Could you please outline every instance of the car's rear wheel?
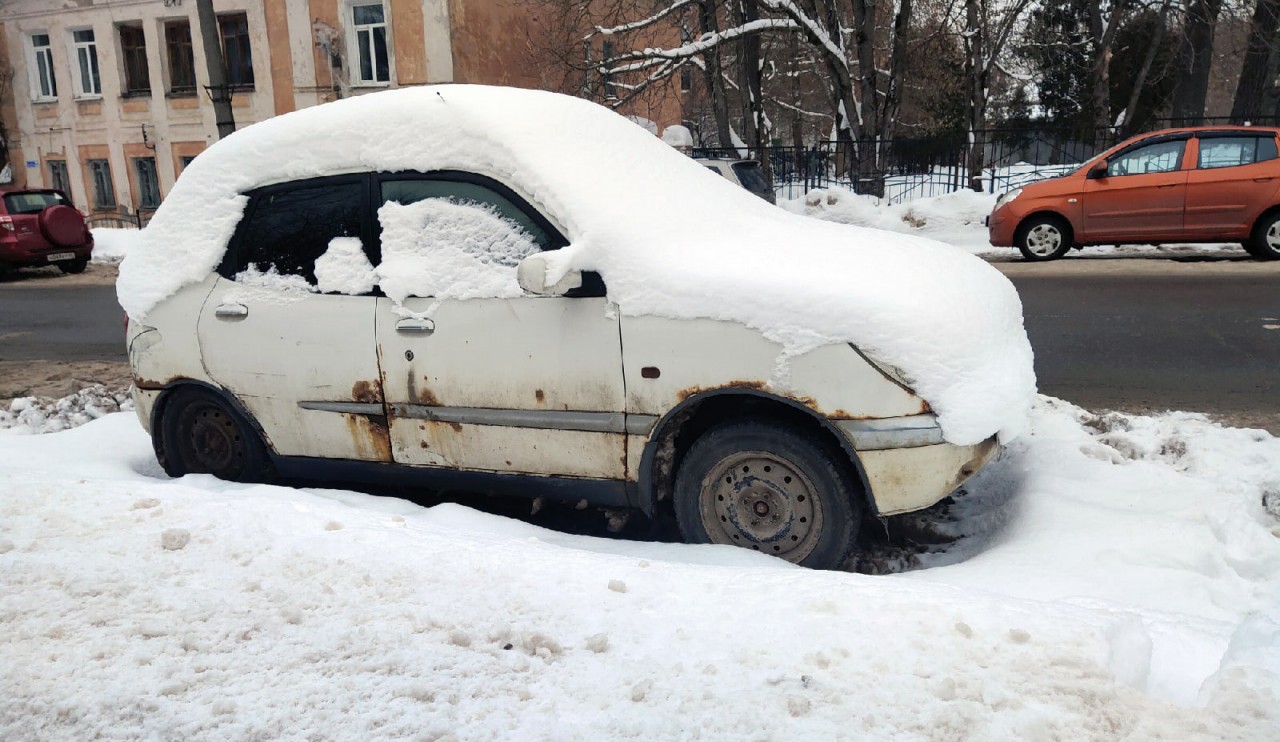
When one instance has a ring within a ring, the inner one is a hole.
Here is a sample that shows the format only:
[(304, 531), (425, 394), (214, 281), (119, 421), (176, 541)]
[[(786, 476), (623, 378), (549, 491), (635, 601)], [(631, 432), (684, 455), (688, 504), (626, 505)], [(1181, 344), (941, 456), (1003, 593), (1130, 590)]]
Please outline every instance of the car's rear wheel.
[(1256, 225), (1250, 241), (1245, 245), (1249, 252), (1257, 258), (1271, 260), (1280, 260), (1280, 212), (1276, 212), (1265, 217)]
[(861, 511), (861, 492), (843, 452), (789, 425), (770, 422), (731, 421), (712, 428), (695, 441), (681, 463), (675, 483), (674, 502), (678, 525), (686, 542), (726, 544), (747, 548), (811, 568), (836, 569), (846, 564), (855, 546)]
[(244, 417), (216, 395), (202, 389), (180, 388), (166, 401), (163, 409), (161, 462), (167, 474), (175, 477), (196, 473), (207, 473), (226, 480), (245, 482), (267, 481), (270, 477), (271, 468), (266, 449), (257, 433)]
[(57, 263), (60, 270), (65, 274), (79, 274), (84, 272), (90, 259), (86, 258), (77, 259), (72, 261), (68, 261)]
[(1063, 218), (1049, 215), (1031, 217), (1019, 227), (1015, 240), (1016, 245), (1027, 261), (1045, 261), (1059, 258), (1071, 249), (1073, 237), (1070, 226)]

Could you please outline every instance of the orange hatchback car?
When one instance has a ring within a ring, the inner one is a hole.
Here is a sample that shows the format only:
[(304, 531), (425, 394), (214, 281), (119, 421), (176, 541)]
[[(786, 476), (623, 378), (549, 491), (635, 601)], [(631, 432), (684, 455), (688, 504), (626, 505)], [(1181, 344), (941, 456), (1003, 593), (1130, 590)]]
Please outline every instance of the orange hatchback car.
[(1097, 244), (1156, 244), (1174, 242), (1241, 242), (1252, 255), (1264, 259), (1280, 259), (1280, 156), (1277, 144), (1280, 129), (1257, 127), (1203, 127), (1160, 131), (1136, 137), (1107, 150), (1072, 173), (1011, 190), (1001, 196), (988, 220), (990, 241), (993, 246), (1017, 247), (1028, 261), (1057, 259), (1073, 247)]

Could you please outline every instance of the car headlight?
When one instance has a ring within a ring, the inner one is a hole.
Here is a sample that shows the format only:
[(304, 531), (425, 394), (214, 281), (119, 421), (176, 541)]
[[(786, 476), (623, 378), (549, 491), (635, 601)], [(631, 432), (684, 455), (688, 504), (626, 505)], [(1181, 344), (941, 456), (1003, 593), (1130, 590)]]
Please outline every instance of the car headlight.
[(1007, 192), (1006, 192), (998, 197), (996, 203), (996, 208), (1014, 201), (1022, 192), (1022, 188), (1016, 188)]

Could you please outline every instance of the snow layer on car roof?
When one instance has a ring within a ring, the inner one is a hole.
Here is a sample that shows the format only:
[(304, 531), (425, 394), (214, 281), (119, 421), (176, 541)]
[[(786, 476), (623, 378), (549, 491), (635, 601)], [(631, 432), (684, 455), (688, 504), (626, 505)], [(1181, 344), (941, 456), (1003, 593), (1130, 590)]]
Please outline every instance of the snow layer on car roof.
[(571, 244), (556, 255), (553, 270), (598, 270), (623, 314), (728, 320), (750, 325), (781, 346), (779, 384), (785, 384), (785, 359), (826, 344), (853, 342), (869, 354), (904, 371), (916, 391), (935, 408), (947, 440), (961, 445), (1021, 431), (1035, 390), (1031, 350), (1023, 329), (1020, 301), (1011, 283), (982, 260), (931, 240), (815, 220), (777, 209), (683, 156), (640, 127), (597, 104), (551, 92), (447, 84), (378, 92), (285, 114), (245, 128), (213, 145), (186, 169), (121, 267), (118, 289), (121, 305), (139, 322), (158, 302), (214, 271), (246, 203), (245, 192), (262, 185), (341, 172), (455, 169), (483, 173), (517, 188), (563, 227)]

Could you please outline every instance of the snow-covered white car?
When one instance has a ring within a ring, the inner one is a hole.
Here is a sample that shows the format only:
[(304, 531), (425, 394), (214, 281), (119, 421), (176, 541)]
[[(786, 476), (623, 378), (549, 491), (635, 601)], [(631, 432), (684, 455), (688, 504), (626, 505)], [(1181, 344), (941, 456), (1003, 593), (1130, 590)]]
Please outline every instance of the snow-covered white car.
[(899, 513), (932, 506), (978, 470), (1023, 423), (1036, 387), (1018, 298), (1010, 283), (980, 260), (939, 243), (813, 220), (776, 209), (673, 150), (641, 128), (593, 103), (545, 92), (474, 86), (430, 86), (377, 93), (290, 113), (244, 129), (215, 144), (190, 165), (122, 265), (117, 293), (130, 319), (127, 339), (138, 413), (168, 474), (209, 473), (230, 480), (386, 481), (456, 490), (519, 493), (646, 510), (672, 507), (687, 541), (739, 545), (812, 567), (837, 568), (851, 556), (862, 515)]

